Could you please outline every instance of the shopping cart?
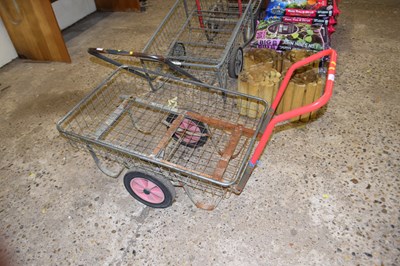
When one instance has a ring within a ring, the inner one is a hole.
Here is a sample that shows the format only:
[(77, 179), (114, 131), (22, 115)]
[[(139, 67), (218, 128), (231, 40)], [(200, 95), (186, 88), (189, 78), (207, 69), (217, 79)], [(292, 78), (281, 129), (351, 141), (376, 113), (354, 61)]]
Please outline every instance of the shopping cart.
[[(61, 134), (79, 147), (89, 151), (98, 166), (105, 174), (116, 177), (125, 168), (129, 169), (124, 177), (125, 187), (134, 198), (148, 206), (156, 208), (165, 208), (173, 203), (175, 196), (175, 186), (182, 186), (197, 207), (210, 210), (214, 208), (221, 199), (232, 193), (240, 194), (244, 188), (261, 155), (276, 124), (289, 119), (318, 109), (327, 103), (332, 94), (336, 62), (336, 52), (332, 50), (325, 50), (294, 64), (287, 72), (275, 100), (269, 108), (263, 99), (187, 79), (176, 78), (168, 72), (160, 73), (134, 66), (120, 66), (56, 124)], [(291, 77), (295, 69), (326, 56), (331, 56), (324, 93), (318, 100), (309, 105), (275, 116), (275, 111)], [(116, 171), (110, 170), (110, 162), (118, 163), (122, 167)]]
[[(232, 78), (237, 78), (243, 66), (243, 49), (254, 37), (256, 30), (256, 24), (262, 0), (177, 0), (143, 49), (142, 53), (165, 58), (203, 82), (227, 89), (228, 75)], [(160, 65), (149, 65), (147, 60), (142, 66), (157, 72), (162, 72)], [(119, 55), (129, 54), (131, 50), (126, 52), (114, 49), (108, 49)]]
[(243, 48), (254, 38), (258, 14), (262, 0), (249, 0), (245, 1), (239, 0), (178, 0), (153, 35), (143, 50), (144, 53), (161, 55), (168, 58), (187, 70), (204, 82), (227, 89), (227, 77), (236, 78), (242, 69), (243, 63)]

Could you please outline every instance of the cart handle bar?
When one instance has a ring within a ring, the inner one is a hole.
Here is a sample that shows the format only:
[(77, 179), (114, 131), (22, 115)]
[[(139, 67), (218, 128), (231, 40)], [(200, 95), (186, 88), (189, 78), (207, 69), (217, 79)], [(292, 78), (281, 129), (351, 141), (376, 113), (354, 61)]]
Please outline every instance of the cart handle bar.
[[(108, 54), (124, 56), (129, 56), (138, 58), (144, 60), (161, 62), (165, 64), (173, 70), (188, 77), (194, 81), (202, 83), (201, 81), (189, 73), (178, 66), (180, 62), (174, 62), (162, 56), (143, 53), (131, 51), (127, 51), (111, 49), (97, 48), (88, 48), (88, 53), (101, 59), (117, 66), (121, 66), (122, 64), (101, 54)], [(143, 74), (136, 73), (142, 76)]]
[[(262, 153), (271, 135), (276, 124), (280, 122), (285, 121), (297, 116), (317, 110), (326, 104), (329, 100), (332, 94), (334, 81), (336, 70), (336, 65), (337, 55), (336, 51), (332, 49), (328, 49), (317, 53), (300, 61), (293, 64), (287, 72), (281, 84), (277, 94), (270, 108), (270, 121), (267, 125), (263, 134), (249, 162), (250, 166), (254, 167)], [(296, 109), (283, 113), (272, 118), (280, 101), (295, 70), (305, 65), (322, 58), (329, 55), (330, 59), (327, 74), (327, 78), (323, 95), (317, 100), (312, 103)]]

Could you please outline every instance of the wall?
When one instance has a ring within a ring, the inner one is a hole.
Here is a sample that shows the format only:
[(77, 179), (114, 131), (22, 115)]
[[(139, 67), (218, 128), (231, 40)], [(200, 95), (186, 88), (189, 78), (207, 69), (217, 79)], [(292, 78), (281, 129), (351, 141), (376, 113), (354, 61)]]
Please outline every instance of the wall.
[(0, 19), (0, 67), (6, 64), (12, 60), (13, 59), (17, 57), (17, 54), (11, 41), (5, 27), (1, 18)]
[[(94, 0), (58, 0), (52, 4), (54, 12), (60, 28), (62, 30), (70, 26), (79, 20), (92, 13), (97, 10), (96, 8)], [(1, 67), (17, 57), (18, 56), (0, 17), (0, 67)]]
[(55, 15), (61, 30), (62, 30), (70, 26), (79, 20), (92, 13), (96, 10), (96, 6), (94, 0), (58, 0), (52, 4)]

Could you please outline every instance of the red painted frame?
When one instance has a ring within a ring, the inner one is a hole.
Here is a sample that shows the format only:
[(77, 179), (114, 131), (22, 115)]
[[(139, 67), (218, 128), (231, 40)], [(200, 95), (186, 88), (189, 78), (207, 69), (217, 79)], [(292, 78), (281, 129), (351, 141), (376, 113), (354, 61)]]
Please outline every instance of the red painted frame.
[(250, 160), (250, 165), (254, 166), (261, 155), (277, 123), (288, 120), (294, 117), (317, 110), (326, 104), (329, 100), (332, 94), (334, 79), (336, 71), (336, 65), (337, 55), (336, 51), (332, 49), (328, 49), (315, 54), (300, 61), (295, 63), (291, 66), (286, 74), (284, 79), (281, 84), (277, 94), (270, 108), (271, 115), (274, 115), (277, 107), (280, 101), (295, 70), (301, 67), (326, 56), (330, 56), (330, 61), (327, 73), (324, 93), (319, 99), (308, 105), (274, 116), (268, 124)]

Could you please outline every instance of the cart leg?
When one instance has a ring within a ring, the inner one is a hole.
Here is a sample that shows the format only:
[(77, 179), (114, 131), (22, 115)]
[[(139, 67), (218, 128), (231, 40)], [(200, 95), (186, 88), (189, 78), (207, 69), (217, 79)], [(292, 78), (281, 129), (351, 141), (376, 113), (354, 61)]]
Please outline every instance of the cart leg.
[(241, 178), (235, 188), (236, 191), (234, 191), (235, 193), (240, 194), (243, 190), (247, 183), (252, 173), (255, 168), (255, 166), (253, 166), (249, 164), (250, 165), (247, 165), (243, 174)]
[(109, 170), (108, 168), (101, 164), (101, 163), (98, 157), (91, 146), (87, 145), (87, 147), (98, 168), (100, 169), (100, 171), (104, 173), (104, 174), (113, 178), (117, 178), (121, 173), (124, 169), (124, 168), (122, 165), (121, 168), (116, 171)]
[[(196, 200), (192, 192), (192, 190), (194, 189), (187, 185), (183, 185), (185, 192), (189, 198), (197, 208), (205, 210), (210, 211), (214, 210), (219, 204), (224, 196), (221, 196), (213, 195), (214, 199), (216, 197), (215, 201), (212, 203), (206, 203), (202, 201), (198, 200)], [(207, 198), (209, 199), (209, 195)]]
[(219, 87), (224, 88), (222, 89), (227, 89), (227, 79), (226, 74), (224, 78), (224, 76), (222, 72), (223, 71), (218, 71), (217, 74), (216, 74)]
[[(217, 75), (218, 84), (220, 88), (227, 89), (228, 85), (228, 80), (227, 75), (223, 75), (222, 71), (218, 71), (216, 75)], [(224, 92), (222, 92), (222, 95), (224, 103), (228, 102), (227, 101), (227, 94)]]

